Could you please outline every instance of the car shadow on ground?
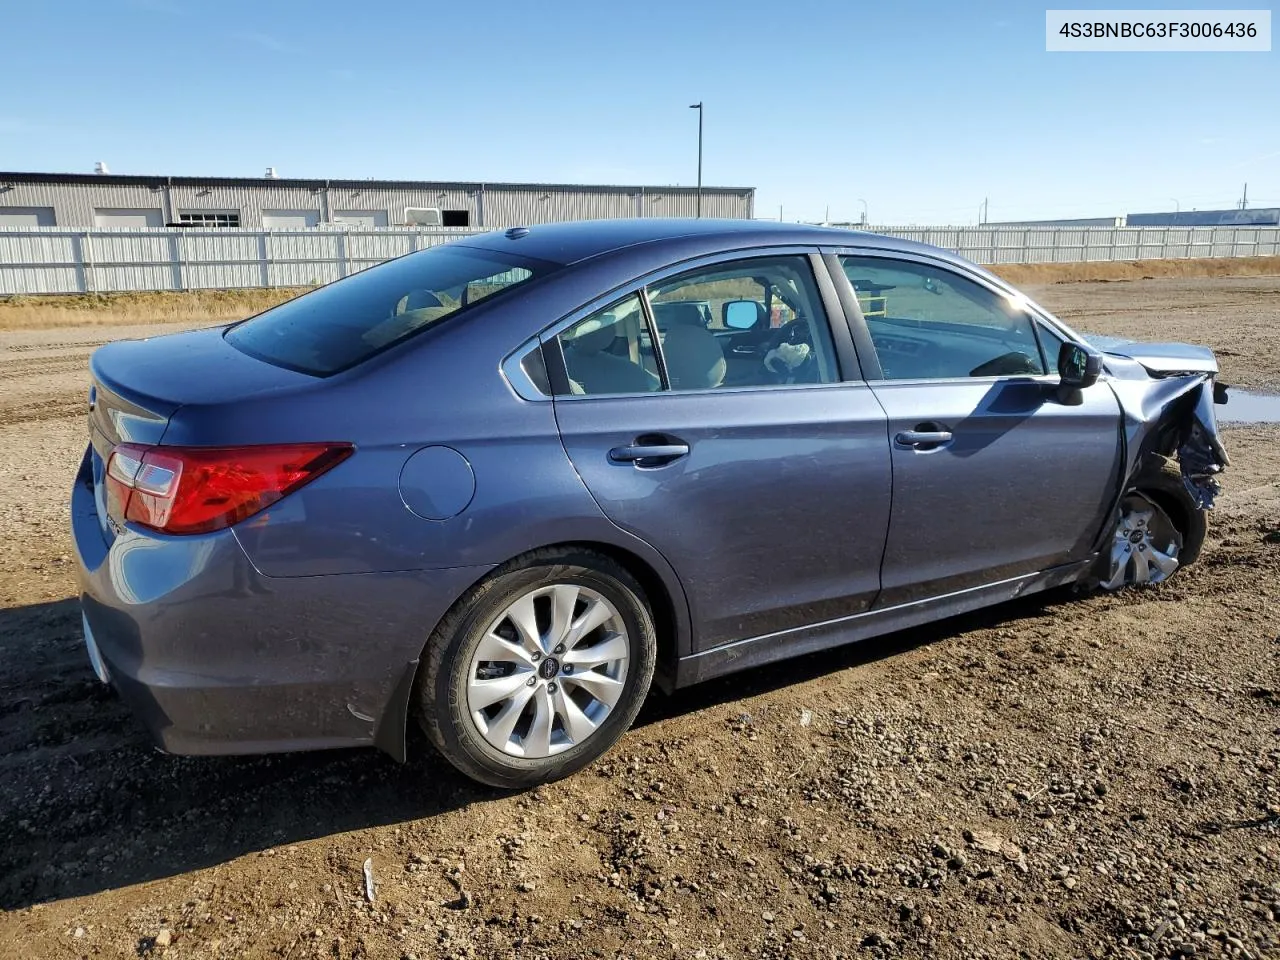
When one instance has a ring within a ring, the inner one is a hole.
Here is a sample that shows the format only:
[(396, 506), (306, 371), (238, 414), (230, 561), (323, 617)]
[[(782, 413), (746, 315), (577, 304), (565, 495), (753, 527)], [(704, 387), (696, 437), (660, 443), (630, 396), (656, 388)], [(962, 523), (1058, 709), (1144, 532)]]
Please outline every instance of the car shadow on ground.
[[(365, 828), (415, 821), (496, 798), (501, 792), (474, 784), (435, 757), (421, 737), (411, 736), (411, 762), (404, 766), (371, 749), (260, 757), (192, 758), (161, 755), (120, 701), (93, 676), (82, 646), (78, 602), (67, 600), (0, 610), (0, 909), (13, 909), (186, 873), (269, 848)], [(862, 665), (969, 630), (1037, 615), (1058, 596), (1032, 597), (922, 627), (726, 677), (668, 695), (652, 695), (636, 723), (642, 727)]]

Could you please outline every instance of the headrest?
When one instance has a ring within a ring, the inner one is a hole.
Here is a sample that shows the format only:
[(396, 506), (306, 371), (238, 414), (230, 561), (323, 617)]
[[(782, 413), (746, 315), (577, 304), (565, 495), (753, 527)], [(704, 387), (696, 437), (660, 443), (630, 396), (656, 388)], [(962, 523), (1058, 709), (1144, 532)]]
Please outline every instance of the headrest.
[(693, 326), (705, 329), (706, 324), (704, 316), (698, 304), (690, 302), (669, 302), (654, 304), (653, 308), (656, 320), (660, 321), (661, 326), (667, 327), (679, 324)]
[(720, 386), (726, 374), (726, 365), (722, 349), (716, 337), (704, 328), (680, 324), (669, 329), (663, 341), (663, 349), (668, 373), (673, 389), (706, 389)]
[(593, 354), (601, 352), (611, 346), (617, 335), (616, 325), (612, 318), (597, 318), (593, 317), (576, 326), (574, 337), (568, 342), (575, 351), (584, 354)]

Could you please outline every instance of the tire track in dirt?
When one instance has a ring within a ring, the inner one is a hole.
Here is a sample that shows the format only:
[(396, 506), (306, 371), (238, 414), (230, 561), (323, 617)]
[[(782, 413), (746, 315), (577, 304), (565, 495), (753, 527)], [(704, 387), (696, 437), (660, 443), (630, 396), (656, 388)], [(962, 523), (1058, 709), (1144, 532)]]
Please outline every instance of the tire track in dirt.
[(19, 377), (30, 377), (47, 376), (51, 374), (85, 370), (87, 376), (87, 364), (88, 352), (84, 351), (70, 356), (54, 356), (11, 359), (0, 357), (0, 375), (10, 382)]
[(0, 424), (36, 423), (83, 415), (86, 410), (84, 398), (89, 379), (88, 366), (89, 347), (75, 347), (74, 352), (49, 356), (11, 356), (12, 347), (6, 347), (0, 354), (0, 379), (5, 384), (0, 399)]

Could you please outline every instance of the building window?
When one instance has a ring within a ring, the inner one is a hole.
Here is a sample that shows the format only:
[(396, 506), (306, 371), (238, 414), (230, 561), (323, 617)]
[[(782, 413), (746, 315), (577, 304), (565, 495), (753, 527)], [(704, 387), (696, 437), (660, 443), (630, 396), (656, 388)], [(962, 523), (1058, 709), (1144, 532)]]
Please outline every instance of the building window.
[(239, 212), (197, 211), (199, 212), (180, 212), (180, 224), (184, 226), (225, 228), (230, 227), (241, 227)]

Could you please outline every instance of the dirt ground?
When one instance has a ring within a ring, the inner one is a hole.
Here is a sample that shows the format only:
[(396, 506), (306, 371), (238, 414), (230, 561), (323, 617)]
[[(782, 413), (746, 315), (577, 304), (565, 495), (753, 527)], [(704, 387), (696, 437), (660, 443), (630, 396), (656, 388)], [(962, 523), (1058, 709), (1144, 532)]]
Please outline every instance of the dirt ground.
[[(1081, 600), (1043, 596), (650, 700), (636, 727), (604, 761), (566, 781), (517, 796), (476, 787), (424, 753), (406, 767), (372, 751), (259, 758), (171, 758), (157, 753), (119, 702), (95, 682), (83, 651), (71, 568), (65, 497), (84, 441), (85, 358), (94, 343), (174, 328), (100, 327), (0, 331), (0, 591), (0, 957), (670, 957), (674, 958), (859, 957), (1280, 957), (1280, 426), (1227, 427), (1233, 461), (1201, 561), (1161, 588)], [(1227, 382), (1280, 386), (1280, 278), (1061, 284), (1029, 291), (1082, 331), (1205, 342), (1219, 350)], [(373, 903), (364, 896), (365, 859), (377, 884)]]

